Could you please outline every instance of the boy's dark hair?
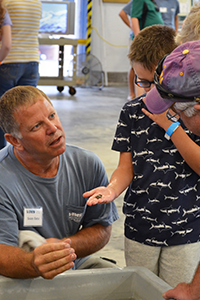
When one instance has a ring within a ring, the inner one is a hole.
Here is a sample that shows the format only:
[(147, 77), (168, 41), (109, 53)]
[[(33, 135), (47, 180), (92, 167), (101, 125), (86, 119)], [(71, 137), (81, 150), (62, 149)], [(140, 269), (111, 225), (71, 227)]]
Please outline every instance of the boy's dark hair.
[(135, 37), (131, 44), (128, 56), (132, 65), (133, 61), (134, 62), (140, 63), (144, 68), (149, 70), (151, 73), (155, 68), (160, 59), (166, 54), (171, 53), (177, 46), (175, 39), (176, 33), (171, 27), (163, 25), (152, 25), (141, 30), (139, 34)]

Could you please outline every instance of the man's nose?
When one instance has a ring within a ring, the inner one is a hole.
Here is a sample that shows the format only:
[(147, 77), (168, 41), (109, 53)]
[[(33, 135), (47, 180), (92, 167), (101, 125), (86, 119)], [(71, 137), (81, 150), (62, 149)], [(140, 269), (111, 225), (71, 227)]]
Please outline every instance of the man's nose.
[(47, 134), (51, 134), (56, 132), (57, 130), (57, 126), (56, 125), (49, 121), (47, 125)]

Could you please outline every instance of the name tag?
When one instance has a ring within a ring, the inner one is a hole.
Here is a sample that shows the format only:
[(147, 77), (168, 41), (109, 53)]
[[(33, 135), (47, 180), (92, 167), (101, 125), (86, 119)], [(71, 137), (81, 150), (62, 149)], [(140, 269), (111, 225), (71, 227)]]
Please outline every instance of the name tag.
[(167, 7), (160, 7), (160, 12), (163, 13), (167, 13)]
[(43, 208), (41, 207), (39, 208), (24, 208), (24, 227), (41, 227), (43, 224)]

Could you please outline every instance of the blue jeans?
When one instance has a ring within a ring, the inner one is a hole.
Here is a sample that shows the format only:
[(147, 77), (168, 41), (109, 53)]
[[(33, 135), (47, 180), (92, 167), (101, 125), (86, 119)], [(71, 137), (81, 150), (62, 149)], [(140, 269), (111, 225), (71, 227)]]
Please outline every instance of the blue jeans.
[[(26, 85), (35, 86), (36, 88), (39, 77), (39, 63), (35, 62), (29, 62), (25, 63), (9, 63), (0, 65), (0, 97), (8, 90), (16, 86), (24, 86)], [(0, 149), (2, 149), (5, 145), (4, 133), (0, 128)]]

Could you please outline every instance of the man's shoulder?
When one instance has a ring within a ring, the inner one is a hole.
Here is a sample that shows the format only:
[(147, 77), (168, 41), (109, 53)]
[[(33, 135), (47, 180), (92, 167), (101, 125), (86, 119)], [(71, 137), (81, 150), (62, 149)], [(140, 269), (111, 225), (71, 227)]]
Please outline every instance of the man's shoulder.
[(100, 161), (99, 157), (93, 152), (91, 150), (85, 149), (81, 147), (75, 145), (67, 144), (66, 145), (66, 149), (64, 154), (66, 158), (70, 158), (74, 160), (74, 159), (78, 159), (79, 161), (84, 159), (88, 161), (89, 160), (98, 161), (98, 160)]
[(179, 1), (177, 0), (173, 0), (173, 2), (177, 5), (179, 5)]
[(129, 1), (122, 9), (126, 14), (130, 16), (131, 12), (131, 8), (133, 0), (131, 1)]
[(66, 147), (65, 154), (82, 153), (84, 155), (92, 155), (95, 153), (87, 149), (83, 148), (82, 147), (70, 144), (66, 144)]
[(99, 172), (99, 174), (103, 174), (105, 173), (105, 169), (103, 163), (99, 157), (93, 152), (89, 150), (76, 146), (68, 144), (66, 144), (66, 149), (64, 155), (64, 159), (62, 160), (63, 168), (66, 168), (71, 169), (71, 172), (79, 172), (79, 170), (82, 175), (85, 171), (88, 177), (90, 173), (93, 177), (96, 172)]
[(178, 0), (174, 0), (178, 8), (179, 7), (180, 9), (180, 4)]
[(9, 145), (0, 150), (0, 167), (1, 165), (1, 164), (6, 158), (7, 157), (9, 156), (9, 148), (12, 146)]
[(179, 1), (177, 0), (173, 0), (165, 3), (167, 4), (165, 5), (168, 5), (168, 7), (176, 9), (178, 6), (179, 8)]
[(12, 147), (13, 146), (9, 145), (4, 148), (0, 150), (0, 175), (1, 185), (3, 181), (6, 184), (11, 181), (12, 181), (15, 176), (19, 177), (19, 169), (14, 158), (14, 153), (12, 158)]

